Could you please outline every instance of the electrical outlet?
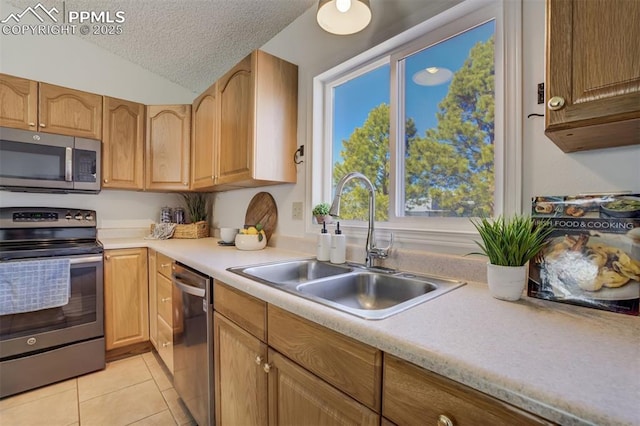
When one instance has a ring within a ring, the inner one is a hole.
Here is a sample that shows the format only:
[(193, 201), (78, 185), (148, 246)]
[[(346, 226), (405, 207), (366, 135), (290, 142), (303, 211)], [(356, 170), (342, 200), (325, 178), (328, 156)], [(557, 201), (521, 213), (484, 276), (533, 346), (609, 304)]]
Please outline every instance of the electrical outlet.
[(303, 203), (301, 202), (293, 202), (292, 205), (292, 220), (303, 220)]

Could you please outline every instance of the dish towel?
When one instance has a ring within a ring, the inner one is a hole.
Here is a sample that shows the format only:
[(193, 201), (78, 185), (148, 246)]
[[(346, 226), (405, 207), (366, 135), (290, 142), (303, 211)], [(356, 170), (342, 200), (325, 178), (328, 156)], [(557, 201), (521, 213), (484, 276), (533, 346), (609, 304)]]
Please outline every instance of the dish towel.
[(48, 259), (44, 260), (0, 262), (0, 315), (5, 315), (28, 312), (66, 305), (70, 295), (70, 259)]
[(177, 225), (176, 223), (158, 223), (153, 226), (151, 233), (147, 236), (143, 238), (148, 239), (158, 239), (162, 240), (171, 238), (173, 235)]

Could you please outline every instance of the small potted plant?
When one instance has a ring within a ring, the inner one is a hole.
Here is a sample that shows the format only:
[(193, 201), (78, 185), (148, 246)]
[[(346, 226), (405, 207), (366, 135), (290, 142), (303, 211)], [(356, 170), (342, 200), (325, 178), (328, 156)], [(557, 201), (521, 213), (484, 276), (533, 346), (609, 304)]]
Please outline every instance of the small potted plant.
[(318, 224), (322, 224), (323, 222), (330, 223), (331, 221), (331, 216), (329, 216), (330, 205), (324, 202), (318, 204), (313, 208), (312, 212)]
[[(182, 236), (174, 236), (178, 238), (201, 238), (209, 236), (209, 226), (207, 220), (208, 198), (207, 193), (191, 192), (186, 192), (180, 194), (184, 201), (186, 206), (186, 213), (189, 219), (189, 223), (188, 226), (183, 227)], [(179, 229), (178, 227), (175, 232), (178, 233)]]
[(470, 220), (479, 232), (482, 242), (475, 241), (483, 253), (475, 253), (485, 255), (490, 258), (487, 267), (487, 276), (490, 293), (493, 297), (503, 300), (514, 301), (520, 298), (526, 284), (528, 269), (528, 262), (537, 255), (546, 244), (546, 239), (553, 230), (548, 221), (535, 221), (529, 216), (516, 215), (509, 219), (501, 216), (495, 219), (488, 219)]

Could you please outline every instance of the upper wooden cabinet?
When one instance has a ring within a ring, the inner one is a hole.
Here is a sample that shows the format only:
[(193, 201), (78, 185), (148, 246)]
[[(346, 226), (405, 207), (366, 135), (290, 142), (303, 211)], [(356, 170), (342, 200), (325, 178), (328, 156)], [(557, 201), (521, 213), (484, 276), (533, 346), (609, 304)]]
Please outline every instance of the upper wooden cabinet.
[(149, 190), (166, 190), (185, 191), (189, 189), (190, 138), (191, 130), (191, 105), (154, 105), (147, 107), (146, 145), (145, 160), (146, 167), (145, 180), (145, 188)]
[(261, 51), (254, 51), (217, 81), (218, 99), (220, 112), (217, 167), (214, 190), (222, 190), (234, 187), (248, 187), (296, 181), (296, 170), (293, 161), (297, 138), (297, 66)]
[(217, 155), (219, 107), (217, 100), (217, 87), (215, 83), (198, 97), (194, 101), (192, 105), (192, 119), (191, 128), (192, 132), (191, 149), (191, 190), (209, 189), (214, 185), (217, 166)]
[(144, 141), (145, 105), (105, 96), (103, 100), (103, 147), (102, 164), (103, 188), (113, 188), (142, 190), (144, 186)]
[(0, 126), (37, 131), (37, 101), (38, 83), (31, 80), (0, 74)]
[(102, 96), (77, 90), (0, 74), (0, 125), (9, 127), (102, 140)]
[(636, 0), (592, 0), (588, 1), (570, 0), (547, 0), (546, 7), (547, 38), (546, 55), (546, 81), (545, 85), (547, 105), (545, 117), (546, 128), (545, 132), (563, 151), (567, 152), (636, 144), (640, 144), (640, 43), (640, 25), (640, 3)]

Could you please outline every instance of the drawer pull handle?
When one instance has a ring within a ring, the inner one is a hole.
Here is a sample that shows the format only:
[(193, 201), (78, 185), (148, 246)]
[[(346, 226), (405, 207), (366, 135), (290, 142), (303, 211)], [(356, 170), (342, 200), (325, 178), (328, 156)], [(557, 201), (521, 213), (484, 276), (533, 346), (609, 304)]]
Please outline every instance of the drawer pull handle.
[(262, 361), (263, 360), (261, 356), (257, 355), (255, 359), (255, 363), (258, 365), (260, 365)]
[(43, 128), (47, 127), (46, 126), (44, 123), (40, 123), (40, 127)]
[(161, 264), (161, 268), (166, 268), (172, 265), (170, 264), (172, 263), (164, 263), (166, 264)]
[(169, 297), (165, 298), (161, 298), (161, 302), (164, 303), (171, 301), (171, 298)]
[(270, 364), (266, 363), (265, 363), (263, 367), (263, 369), (265, 373), (269, 373), (271, 369), (272, 366)]
[(162, 345), (163, 348), (165, 348), (171, 345), (171, 342), (163, 342)]
[(454, 422), (447, 416), (443, 414), (442, 414), (438, 416), (437, 426), (454, 426)]

